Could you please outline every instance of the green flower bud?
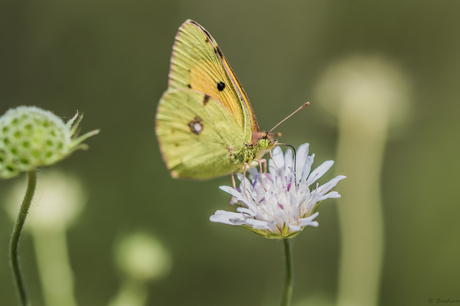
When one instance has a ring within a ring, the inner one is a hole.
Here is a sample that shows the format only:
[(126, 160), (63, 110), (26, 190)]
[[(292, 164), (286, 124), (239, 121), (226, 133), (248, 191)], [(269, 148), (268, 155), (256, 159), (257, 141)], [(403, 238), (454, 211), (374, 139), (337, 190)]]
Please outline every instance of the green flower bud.
[(78, 138), (76, 131), (83, 115), (77, 114), (65, 124), (62, 119), (50, 112), (36, 107), (22, 106), (7, 111), (4, 115), (0, 117), (0, 178), (10, 178), (16, 176), (21, 172), (30, 171), (40, 166), (44, 166), (53, 164), (63, 159), (78, 149), (87, 149), (86, 145), (82, 144), (84, 140), (98, 133), (99, 129), (87, 133)]

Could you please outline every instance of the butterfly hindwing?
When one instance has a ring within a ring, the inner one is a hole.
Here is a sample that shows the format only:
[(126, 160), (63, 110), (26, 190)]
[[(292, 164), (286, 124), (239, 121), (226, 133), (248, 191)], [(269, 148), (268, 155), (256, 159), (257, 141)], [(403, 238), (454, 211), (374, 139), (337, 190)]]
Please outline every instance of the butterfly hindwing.
[(236, 171), (239, 167), (231, 160), (231, 152), (240, 150), (244, 143), (244, 136), (242, 128), (235, 119), (233, 115), (223, 104), (207, 94), (187, 89), (167, 91), (163, 96), (158, 107), (156, 132), (161, 145), (163, 157), (173, 177), (203, 179), (222, 175)]

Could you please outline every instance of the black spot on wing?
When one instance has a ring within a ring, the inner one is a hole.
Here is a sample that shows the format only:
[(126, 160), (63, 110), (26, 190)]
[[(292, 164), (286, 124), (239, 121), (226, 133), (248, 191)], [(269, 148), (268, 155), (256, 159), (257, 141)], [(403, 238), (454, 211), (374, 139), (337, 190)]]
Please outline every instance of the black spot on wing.
[(191, 89), (192, 88), (190, 84), (187, 84), (187, 87)]
[(205, 94), (203, 101), (203, 105), (205, 105), (206, 106), (209, 101), (210, 97), (209, 95)]
[(220, 81), (217, 85), (217, 89), (220, 91), (223, 91), (225, 88), (225, 83), (221, 81), (221, 83)]

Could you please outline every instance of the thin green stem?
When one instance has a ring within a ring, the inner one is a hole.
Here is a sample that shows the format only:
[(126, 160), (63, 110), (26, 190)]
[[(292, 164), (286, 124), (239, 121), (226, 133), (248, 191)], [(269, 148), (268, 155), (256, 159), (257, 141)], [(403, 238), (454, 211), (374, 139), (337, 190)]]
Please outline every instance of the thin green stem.
[(19, 258), (18, 253), (19, 241), (22, 231), (35, 190), (36, 186), (36, 170), (28, 171), (28, 184), (26, 192), (13, 231), (10, 243), (10, 257), (13, 274), (16, 285), (18, 289), (19, 296), (21, 305), (25, 306), (29, 305), (29, 303), (25, 285), (20, 269)]
[(281, 303), (281, 306), (289, 306), (291, 301), (293, 286), (293, 276), (292, 255), (291, 250), (290, 239), (285, 238), (287, 239), (283, 239), (285, 254), (286, 267), (285, 282), (285, 286), (283, 296)]

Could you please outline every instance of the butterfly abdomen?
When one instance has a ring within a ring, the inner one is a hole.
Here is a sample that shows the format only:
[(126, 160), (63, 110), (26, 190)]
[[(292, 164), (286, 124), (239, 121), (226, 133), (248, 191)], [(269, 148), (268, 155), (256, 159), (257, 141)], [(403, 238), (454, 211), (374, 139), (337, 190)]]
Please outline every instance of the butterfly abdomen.
[(257, 165), (252, 163), (254, 162), (254, 161), (262, 157), (265, 152), (264, 150), (262, 151), (260, 147), (256, 145), (248, 144), (247, 144), (238, 151), (232, 151), (231, 153), (231, 157), (233, 161), (237, 166), (239, 170), (243, 170), (244, 164), (248, 164), (251, 167)]

